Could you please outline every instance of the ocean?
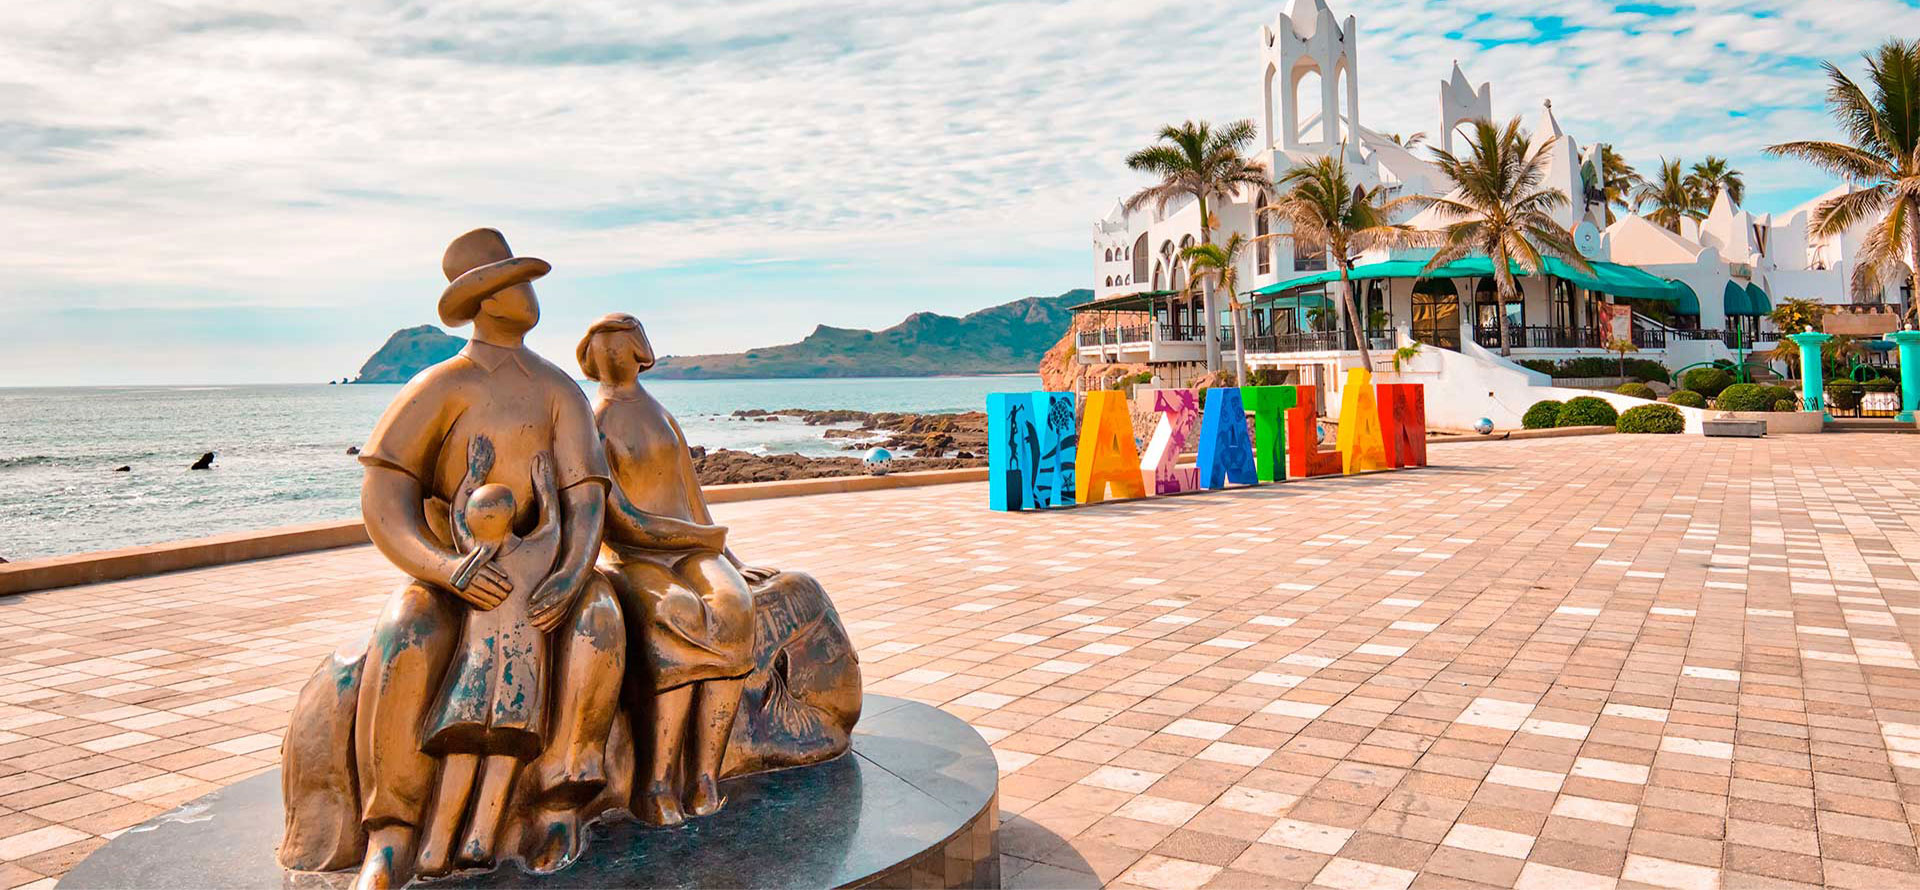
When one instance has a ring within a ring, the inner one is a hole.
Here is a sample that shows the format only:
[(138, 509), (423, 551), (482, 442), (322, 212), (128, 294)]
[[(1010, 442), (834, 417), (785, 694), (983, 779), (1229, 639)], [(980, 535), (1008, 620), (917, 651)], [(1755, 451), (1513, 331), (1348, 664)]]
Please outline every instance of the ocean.
[[(0, 557), (13, 561), (204, 536), (211, 534), (357, 516), (361, 466), (345, 449), (361, 444), (399, 385), (295, 385), (0, 388)], [(762, 423), (730, 417), (734, 410), (795, 408), (932, 413), (983, 410), (987, 393), (1040, 389), (1036, 376), (987, 377), (658, 381), (647, 388), (676, 415), (692, 444), (757, 452), (844, 455), (837, 442), (792, 418)], [(189, 466), (207, 450), (218, 454), (211, 471), (190, 471)]]

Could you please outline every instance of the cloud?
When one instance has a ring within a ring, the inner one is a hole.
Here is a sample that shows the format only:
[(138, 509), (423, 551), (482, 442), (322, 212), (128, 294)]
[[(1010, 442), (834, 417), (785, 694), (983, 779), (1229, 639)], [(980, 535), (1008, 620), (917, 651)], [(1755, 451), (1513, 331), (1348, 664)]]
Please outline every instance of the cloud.
[[(558, 276), (642, 275), (700, 263), (742, 264), (779, 259), (883, 265), (897, 289), (860, 294), (858, 321), (883, 323), (914, 308), (914, 286), (985, 258), (1014, 263), (1064, 251), (1080, 278), (1034, 282), (1031, 293), (1082, 283), (1089, 223), (1137, 182), (1118, 160), (1169, 120), (1259, 117), (1255, 35), (1282, 3), (1071, 0), (981, 4), (946, 0), (758, 0), (696, 4), (568, 0), (121, 3), (71, 0), (18, 8), (0, 37), (0, 219), (11, 222), (0, 241), (0, 312), (56, 295), (107, 305), (378, 306), (438, 292), (438, 254), (450, 236), (476, 225), (502, 226), (518, 248), (554, 260)], [(1757, 154), (1765, 143), (1832, 132), (1820, 116), (1820, 58), (1849, 62), (1888, 34), (1920, 33), (1920, 11), (1892, 0), (1584, 4), (1543, 16), (1531, 0), (1334, 3), (1337, 15), (1359, 15), (1361, 120), (1386, 133), (1437, 128), (1437, 84), (1457, 57), (1475, 81), (1493, 80), (1496, 114), (1535, 116), (1544, 97), (1580, 142), (1610, 141), (1644, 168), (1661, 154), (1727, 153), (1746, 171), (1754, 203), (1784, 206), (1826, 187), (1818, 173)], [(782, 300), (777, 281), (741, 299)], [(979, 292), (978, 305), (1020, 295)], [(735, 346), (768, 338), (745, 330)]]

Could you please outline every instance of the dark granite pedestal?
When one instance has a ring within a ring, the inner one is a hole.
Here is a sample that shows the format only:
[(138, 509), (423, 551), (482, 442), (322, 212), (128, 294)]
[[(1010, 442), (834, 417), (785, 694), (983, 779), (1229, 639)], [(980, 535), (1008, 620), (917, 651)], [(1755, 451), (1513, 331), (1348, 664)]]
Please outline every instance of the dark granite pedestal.
[[(891, 697), (868, 695), (850, 753), (828, 763), (731, 780), (722, 786), (729, 800), (722, 813), (673, 829), (650, 829), (629, 820), (598, 824), (581, 859), (560, 873), (536, 877), (511, 864), (487, 873), (466, 873), (414, 885), (425, 888), (682, 888), (709, 887), (770, 888), (999, 888), (1000, 878), (994, 835), (997, 819), (997, 766), (990, 748), (970, 726), (938, 709)], [(291, 887), (336, 890), (349, 886), (352, 873), (288, 873), (277, 866), (274, 854), (284, 826), (278, 770), (218, 791), (134, 828), (90, 855), (59, 882), (59, 890), (284, 890)]]

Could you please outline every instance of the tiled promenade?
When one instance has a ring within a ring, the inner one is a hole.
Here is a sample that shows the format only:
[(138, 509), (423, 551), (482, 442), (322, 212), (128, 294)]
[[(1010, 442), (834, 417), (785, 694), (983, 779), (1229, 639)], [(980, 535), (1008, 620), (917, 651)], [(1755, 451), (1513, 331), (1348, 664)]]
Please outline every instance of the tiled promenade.
[[(1435, 446), (1428, 470), (1172, 498), (1041, 515), (993, 515), (976, 485), (728, 505), (719, 511), (748, 562), (809, 569), (826, 582), (860, 642), (869, 689), (939, 704), (979, 726), (1002, 756), (1005, 872), (1008, 886), (1435, 888), (1896, 888), (1920, 886), (1920, 663), (1920, 437), (1829, 435), (1750, 440), (1614, 437)], [(162, 810), (272, 765), (292, 696), (320, 656), (373, 618), (394, 576), (365, 548), (0, 600), (0, 888), (44, 883), (113, 834)]]

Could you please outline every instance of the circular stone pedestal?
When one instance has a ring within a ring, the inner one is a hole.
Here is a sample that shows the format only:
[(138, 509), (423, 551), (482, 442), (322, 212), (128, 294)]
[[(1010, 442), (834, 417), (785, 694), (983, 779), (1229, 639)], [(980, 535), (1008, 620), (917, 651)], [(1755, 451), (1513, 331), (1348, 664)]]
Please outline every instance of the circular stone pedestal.
[[(608, 887), (905, 888), (1001, 887), (994, 837), (997, 820), (997, 764), (987, 743), (966, 723), (935, 708), (887, 696), (867, 695), (850, 753), (827, 763), (735, 779), (722, 784), (728, 801), (721, 813), (672, 829), (651, 829), (629, 820), (596, 825), (581, 860), (555, 875), (535, 876), (510, 864), (488, 873), (460, 874), (414, 885), (425, 888), (604, 888)], [(57, 884), (59, 890), (282, 890), (289, 887), (340, 890), (351, 884), (352, 872), (285, 872), (274, 856), (284, 827), (279, 771), (275, 770), (218, 791), (132, 828), (82, 861)]]

